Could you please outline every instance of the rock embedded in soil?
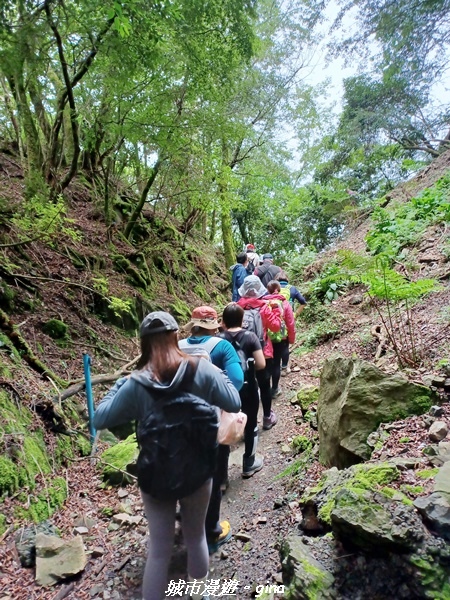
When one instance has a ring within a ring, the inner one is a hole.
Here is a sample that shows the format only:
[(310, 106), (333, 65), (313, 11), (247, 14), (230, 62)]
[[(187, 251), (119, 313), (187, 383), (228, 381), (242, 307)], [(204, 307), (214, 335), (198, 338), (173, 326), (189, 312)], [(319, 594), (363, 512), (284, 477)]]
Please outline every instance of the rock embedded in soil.
[(39, 533), (36, 536), (36, 583), (45, 587), (55, 585), (58, 581), (63, 580), (78, 574), (85, 569), (87, 560), (81, 536), (77, 536), (69, 540), (64, 540), (58, 537)]
[(450, 542), (450, 502), (446, 496), (437, 492), (433, 492), (431, 495), (423, 497), (415, 498), (414, 505), (423, 517), (427, 525), (440, 536)]
[(446, 438), (448, 432), (448, 428), (447, 424), (443, 421), (435, 421), (431, 426), (428, 433), (429, 439), (433, 442), (439, 442)]
[(50, 535), (57, 535), (57, 529), (48, 520), (37, 525), (32, 525), (25, 528), (21, 528), (16, 532), (15, 539), (16, 548), (21, 565), (26, 568), (34, 567), (36, 560), (36, 536), (38, 533), (42, 533)]
[(334, 577), (313, 555), (308, 544), (304, 544), (304, 538), (295, 534), (291, 534), (283, 543), (280, 552), (282, 560), (283, 576), (283, 581), (287, 583), (287, 590), (285, 590), (283, 597), (288, 600), (330, 600), (338, 597), (333, 589)]

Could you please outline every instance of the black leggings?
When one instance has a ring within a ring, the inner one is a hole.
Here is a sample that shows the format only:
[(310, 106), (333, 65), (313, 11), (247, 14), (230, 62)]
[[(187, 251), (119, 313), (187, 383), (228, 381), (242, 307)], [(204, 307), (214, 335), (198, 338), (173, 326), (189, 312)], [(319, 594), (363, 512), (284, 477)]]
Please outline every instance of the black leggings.
[(281, 365), (287, 365), (289, 360), (289, 343), (288, 338), (277, 343), (273, 343), (273, 352), (274, 354), (272, 372), (272, 388), (274, 389), (278, 388), (280, 378), (281, 370)]
[(266, 366), (264, 369), (256, 371), (256, 376), (258, 383), (260, 391), (261, 401), (263, 408), (263, 412), (265, 417), (270, 417), (271, 412), (272, 398), (270, 384), (271, 374), (272, 376), (273, 358), (266, 358)]
[(245, 456), (247, 457), (251, 456), (253, 452), (255, 433), (255, 429), (257, 429), (257, 418), (259, 406), (259, 401), (258, 386), (253, 372), (249, 373), (243, 386), (240, 391), (240, 395), (242, 407), (242, 411), (247, 415), (247, 421), (244, 434), (245, 448)]

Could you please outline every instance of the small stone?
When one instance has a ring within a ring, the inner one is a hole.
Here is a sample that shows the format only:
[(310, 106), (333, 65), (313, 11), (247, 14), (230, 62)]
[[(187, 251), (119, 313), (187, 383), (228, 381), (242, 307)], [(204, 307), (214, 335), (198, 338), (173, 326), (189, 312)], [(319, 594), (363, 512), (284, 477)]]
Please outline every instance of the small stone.
[(83, 526), (78, 526), (80, 527), (74, 527), (74, 531), (79, 534), (82, 535), (86, 534), (89, 532), (88, 528)]
[(117, 531), (120, 527), (121, 526), (117, 523), (112, 522), (108, 524), (107, 530), (110, 531)]
[(227, 552), (223, 550), (222, 550), (220, 554), (220, 558), (221, 560), (225, 560), (228, 559), (228, 555), (229, 556)]
[(94, 597), (98, 595), (103, 591), (103, 587), (105, 587), (101, 584), (95, 584), (89, 591), (89, 593), (91, 597)]
[(83, 515), (83, 516), (79, 517), (74, 520), (74, 527), (83, 527), (88, 529), (89, 530), (95, 526), (96, 525), (96, 521), (87, 517)]
[(283, 499), (279, 498), (276, 498), (274, 501), (273, 505), (273, 509), (277, 509), (281, 508), (284, 504), (284, 503)]
[(94, 558), (96, 558), (104, 555), (105, 552), (103, 548), (101, 547), (94, 547), (91, 552), (91, 556)]
[(432, 406), (429, 411), (429, 413), (432, 417), (436, 417), (436, 418), (440, 417), (444, 414), (444, 410), (443, 407), (439, 406)]
[(289, 445), (285, 444), (284, 443), (281, 447), (281, 453), (285, 454), (289, 454), (291, 451), (291, 449)]
[(432, 385), (436, 386), (437, 387), (444, 387), (444, 386), (446, 379), (444, 376), (434, 376), (432, 379)]
[(262, 516), (258, 518), (257, 521), (258, 524), (266, 524), (267, 522), (267, 517), (264, 517)]
[(447, 436), (448, 432), (448, 428), (447, 424), (443, 421), (435, 421), (431, 426), (428, 433), (430, 441), (438, 442), (442, 440)]
[(234, 536), (236, 539), (244, 542), (248, 542), (251, 541), (251, 536), (248, 534), (244, 532), (241, 531), (237, 533)]
[(129, 493), (126, 489), (122, 488), (121, 487), (118, 491), (118, 497), (120, 498), (124, 498), (128, 496), (129, 494)]
[(299, 502), (297, 501), (290, 501), (288, 505), (291, 510), (294, 510), (299, 507)]
[(444, 391), (448, 393), (449, 391), (450, 393), (450, 378), (447, 378), (444, 383)]

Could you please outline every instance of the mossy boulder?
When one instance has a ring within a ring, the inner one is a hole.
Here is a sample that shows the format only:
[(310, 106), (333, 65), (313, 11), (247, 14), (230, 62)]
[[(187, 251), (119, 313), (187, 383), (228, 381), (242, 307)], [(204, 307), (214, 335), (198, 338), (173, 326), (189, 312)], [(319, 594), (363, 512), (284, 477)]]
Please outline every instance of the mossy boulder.
[(287, 600), (330, 600), (338, 597), (333, 589), (334, 580), (334, 576), (319, 562), (313, 556), (309, 545), (304, 542), (304, 538), (292, 533), (283, 543), (280, 550), (281, 560), (282, 558), (283, 581), (287, 584), (283, 596)]
[(134, 464), (139, 453), (138, 447), (135, 434), (131, 434), (128, 438), (109, 448), (102, 453), (100, 466), (102, 470), (102, 474), (104, 481), (112, 485), (125, 485), (129, 483), (133, 483), (135, 479), (126, 474), (128, 465)]
[(335, 467), (323, 473), (321, 478), (316, 486), (307, 489), (301, 499), (301, 505), (305, 512), (312, 507), (320, 520), (324, 525), (331, 526), (331, 513), (335, 509), (337, 496), (343, 489), (361, 496), (367, 491), (375, 491), (384, 494), (387, 499), (390, 495), (387, 486), (400, 477), (400, 472), (394, 464), (388, 463), (373, 463), (361, 465), (355, 465), (347, 469), (340, 471)]
[(382, 422), (386, 423), (427, 412), (436, 401), (436, 395), (427, 387), (411, 383), (401, 375), (387, 375), (370, 363), (357, 359), (337, 357), (325, 361), (321, 376), (318, 403), (318, 426), (320, 443), (319, 459), (324, 465), (344, 468), (370, 458), (371, 449), (367, 442), (368, 435), (375, 431)]
[(56, 319), (51, 319), (43, 324), (42, 328), (43, 332), (50, 336), (51, 338), (59, 340), (67, 338), (68, 332), (68, 326), (63, 321)]

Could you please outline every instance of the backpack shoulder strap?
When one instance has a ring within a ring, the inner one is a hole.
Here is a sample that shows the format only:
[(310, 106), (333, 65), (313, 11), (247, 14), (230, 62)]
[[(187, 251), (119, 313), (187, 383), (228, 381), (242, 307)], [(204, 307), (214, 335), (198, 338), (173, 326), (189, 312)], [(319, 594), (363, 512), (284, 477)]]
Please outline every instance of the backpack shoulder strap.
[(217, 344), (221, 342), (223, 338), (215, 336), (212, 336), (205, 342), (199, 345), (202, 347), (210, 354), (216, 346)]

